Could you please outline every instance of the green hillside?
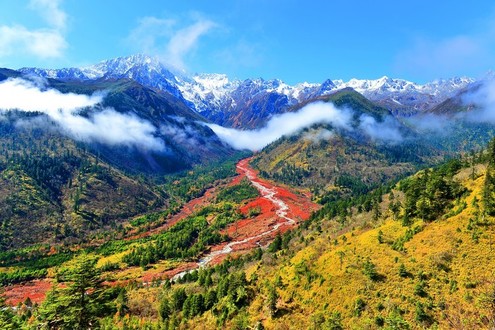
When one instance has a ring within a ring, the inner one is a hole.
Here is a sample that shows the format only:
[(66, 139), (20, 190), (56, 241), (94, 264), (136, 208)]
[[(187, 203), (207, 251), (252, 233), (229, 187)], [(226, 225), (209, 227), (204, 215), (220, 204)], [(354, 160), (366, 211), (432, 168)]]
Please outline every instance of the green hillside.
[[(386, 185), (368, 193), (355, 192), (354, 196), (322, 201), (324, 207), (300, 227), (276, 238), (267, 249), (257, 249), (241, 258), (226, 260), (220, 265), (189, 273), (176, 282), (156, 280), (145, 285), (132, 284), (120, 289), (105, 288), (106, 295), (92, 297), (96, 303), (109, 308), (96, 308), (92, 317), (97, 317), (104, 329), (218, 329), (402, 329), (489, 328), (494, 324), (493, 303), (495, 262), (492, 257), (495, 217), (495, 152), (491, 151), (458, 160), (452, 160), (432, 169), (425, 169), (395, 184)], [(121, 262), (148, 267), (146, 263), (156, 263), (154, 267), (168, 267), (170, 261), (159, 262), (151, 259), (157, 248), (185, 257), (196, 254), (209, 239), (226, 239), (211, 232), (233, 217), (232, 208), (225, 206), (256, 195), (246, 182), (235, 188), (227, 188), (220, 193), (215, 203), (162, 234), (143, 240), (115, 242), (95, 250), (93, 256), (100, 255), (100, 260), (82, 254), (56, 271), (62, 274), (91, 274), (96, 264), (103, 273), (117, 269), (117, 276), (131, 276), (132, 272), (124, 270)], [(40, 308), (28, 311), (34, 315), (28, 323), (34, 326), (43, 319), (55, 321), (52, 310), (66, 300), (49, 298)], [(172, 248), (187, 236), (173, 234), (193, 229), (199, 230), (187, 247)], [(13, 322), (26, 319), (21, 308), (16, 317), (5, 309), (3, 316)], [(70, 287), (54, 290), (51, 295), (67, 297)], [(97, 287), (92, 281), (86, 288), (91, 290)], [(85, 271), (81, 265), (89, 265)], [(490, 149), (495, 150), (495, 142)]]
[[(417, 139), (409, 129), (396, 123), (406, 139), (400, 143), (386, 143), (372, 140), (356, 130), (349, 132), (336, 130), (331, 125), (316, 125), (295, 135), (281, 138), (262, 150), (256, 157), (254, 163), (264, 176), (291, 185), (311, 188), (317, 195), (326, 191), (342, 186), (342, 182), (355, 182), (355, 184), (369, 187), (413, 172), (420, 166), (430, 163), (434, 163), (442, 153)], [(340, 108), (352, 109), (354, 113), (354, 120), (352, 124), (356, 126), (359, 117), (363, 115), (373, 116), (378, 122), (383, 121), (388, 114), (387, 110), (374, 104), (352, 89), (346, 89), (319, 99), (325, 102), (331, 102)]]
[(2, 249), (13, 248), (41, 242), (76, 242), (85, 237), (94, 230), (116, 228), (118, 223), (134, 215), (157, 209), (166, 206), (167, 195), (163, 190), (153, 187), (148, 183), (130, 177), (111, 166), (90, 152), (83, 146), (54, 132), (46, 132), (40, 129), (23, 129), (13, 128), (9, 122), (3, 121), (0, 124), (0, 206), (2, 217), (0, 244)]

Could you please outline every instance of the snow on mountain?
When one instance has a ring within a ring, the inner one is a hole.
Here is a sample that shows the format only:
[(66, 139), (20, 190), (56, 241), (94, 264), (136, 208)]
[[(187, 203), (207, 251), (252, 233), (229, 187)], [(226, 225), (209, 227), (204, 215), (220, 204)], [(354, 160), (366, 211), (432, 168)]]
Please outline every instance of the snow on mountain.
[[(471, 78), (456, 78), (434, 81), (423, 85), (400, 79), (393, 79), (385, 76), (374, 80), (352, 79), (346, 82), (339, 80), (327, 80), (322, 83), (302, 83), (292, 86), (278, 79), (266, 80), (262, 79), (230, 80), (225, 74), (198, 74), (190, 76), (182, 72), (177, 72), (166, 66), (157, 58), (139, 54), (131, 56), (115, 58), (82, 68), (66, 68), (57, 70), (33, 68), (23, 68), (19, 70), (26, 74), (33, 74), (49, 78), (68, 80), (118, 79), (123, 78), (133, 79), (144, 86), (168, 92), (183, 100), (192, 108), (206, 117), (216, 122), (231, 125), (243, 126), (245, 120), (223, 119), (223, 115), (236, 117), (236, 113), (244, 111), (253, 112), (252, 116), (269, 117), (274, 114), (285, 112), (295, 104), (349, 87), (387, 108), (396, 115), (408, 115), (431, 108), (474, 82)], [(251, 120), (253, 126), (262, 123)]]
[(349, 86), (369, 99), (378, 103), (387, 108), (393, 113), (400, 116), (407, 116), (433, 107), (448, 98), (453, 96), (458, 92), (476, 81), (474, 79), (465, 77), (437, 80), (422, 85), (401, 79), (393, 79), (386, 76), (375, 80), (366, 80), (352, 79), (347, 82), (340, 80), (333, 80), (338, 90)]
[(182, 95), (177, 86), (179, 79), (172, 71), (165, 66), (156, 58), (141, 54), (131, 56), (116, 58), (104, 61), (94, 65), (78, 68), (66, 68), (54, 70), (53, 69), (23, 68), (19, 69), (20, 72), (27, 74), (34, 74), (49, 78), (64, 80), (84, 80), (107, 79), (120, 79), (124, 78), (133, 79), (144, 86), (167, 91), (182, 99)]
[(464, 88), (475, 81), (474, 79), (465, 77), (448, 79), (437, 80), (423, 85), (418, 84), (402, 79), (393, 79), (386, 76), (375, 80), (366, 80), (352, 79), (347, 82), (343, 82), (342, 80), (333, 80), (338, 89), (349, 87), (366, 96), (373, 96), (381, 98), (386, 98), (391, 96), (391, 94), (420, 93), (429, 94), (435, 96), (442, 96), (448, 94), (454, 93), (460, 89)]

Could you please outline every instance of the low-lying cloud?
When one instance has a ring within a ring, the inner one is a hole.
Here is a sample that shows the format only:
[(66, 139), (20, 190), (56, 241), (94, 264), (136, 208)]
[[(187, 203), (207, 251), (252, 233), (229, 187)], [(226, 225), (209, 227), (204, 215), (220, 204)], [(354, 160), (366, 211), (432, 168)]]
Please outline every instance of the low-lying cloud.
[(374, 140), (379, 140), (391, 143), (396, 143), (401, 142), (403, 138), (400, 132), (398, 122), (391, 117), (387, 117), (381, 122), (370, 116), (366, 115), (362, 115), (360, 118), (359, 128), (364, 131), (364, 133)]
[(465, 116), (467, 120), (475, 122), (484, 122), (492, 124), (495, 124), (495, 80), (491, 79), (489, 80), (485, 80), (481, 86), (476, 90), (472, 92), (465, 95), (462, 100), (465, 105), (470, 106), (474, 104), (478, 107), (474, 111), (466, 113)]
[(304, 133), (303, 138), (303, 139), (317, 143), (323, 141), (329, 140), (335, 136), (334, 132), (324, 128), (319, 128), (321, 129), (311, 130), (309, 131)]
[[(311, 127), (316, 124), (328, 124), (336, 129), (348, 131), (354, 131), (355, 129), (352, 125), (353, 115), (353, 111), (346, 109), (342, 109), (336, 108), (333, 104), (321, 102), (316, 102), (308, 105), (296, 112), (285, 113), (280, 115), (275, 116), (268, 122), (266, 126), (260, 129), (246, 131), (223, 127), (215, 124), (208, 124), (209, 127), (218, 135), (220, 139), (232, 146), (233, 148), (241, 150), (246, 149), (254, 151), (259, 150), (283, 136), (289, 136), (294, 134), (305, 128)], [(366, 115), (362, 115), (359, 120), (359, 129), (361, 130), (372, 139), (390, 142), (395, 141), (400, 141), (402, 137), (397, 126), (390, 120), (386, 120), (382, 122), (378, 122), (373, 118)], [(327, 138), (330, 135), (325, 134)]]
[(39, 81), (34, 82), (18, 78), (14, 78), (0, 83), (0, 109), (4, 111), (15, 110), (29, 112), (40, 112), (48, 116), (50, 120), (58, 125), (61, 132), (77, 140), (87, 142), (98, 142), (110, 145), (116, 145), (133, 146), (150, 150), (160, 151), (165, 149), (163, 142), (154, 136), (156, 129), (152, 124), (133, 115), (120, 113), (111, 108), (105, 108), (86, 117), (79, 114), (81, 110), (96, 106), (102, 102), (104, 97), (102, 93), (88, 95), (69, 93), (62, 93), (58, 90), (41, 88)]

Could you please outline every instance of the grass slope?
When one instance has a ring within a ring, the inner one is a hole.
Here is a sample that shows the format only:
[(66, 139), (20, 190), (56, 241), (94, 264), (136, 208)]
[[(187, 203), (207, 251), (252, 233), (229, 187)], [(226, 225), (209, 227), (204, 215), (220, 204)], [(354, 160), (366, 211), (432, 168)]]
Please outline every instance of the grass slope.
[(281, 325), (290, 328), (330, 328), (337, 323), (347, 329), (380, 328), (395, 329), (418, 328), (488, 328), (495, 321), (492, 304), (495, 285), (492, 279), (495, 268), (493, 257), (495, 225), (493, 217), (480, 217), (480, 204), (486, 169), (482, 164), (475, 167), (461, 170), (454, 179), (467, 189), (466, 193), (434, 221), (428, 223), (415, 218), (409, 226), (403, 226), (388, 210), (389, 200), (387, 194), (380, 205), (381, 215), (377, 221), (372, 221), (372, 212), (352, 215), (349, 226), (343, 226), (334, 221), (315, 223), (308, 230), (299, 233), (299, 239), (293, 239), (290, 249), (280, 251), (275, 261), (264, 260), (263, 266), (256, 265), (257, 283), (275, 283), (278, 298), (276, 303), (277, 313), (271, 318), (263, 313), (266, 296), (258, 295), (250, 306), (249, 313), (254, 319), (263, 315), (265, 329), (281, 329)]

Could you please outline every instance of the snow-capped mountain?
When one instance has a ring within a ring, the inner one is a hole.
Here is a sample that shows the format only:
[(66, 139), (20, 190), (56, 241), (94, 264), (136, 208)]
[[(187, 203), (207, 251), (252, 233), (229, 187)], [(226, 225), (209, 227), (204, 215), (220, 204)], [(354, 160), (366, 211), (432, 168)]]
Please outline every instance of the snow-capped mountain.
[(120, 79), (125, 78), (132, 79), (144, 86), (166, 91), (177, 97), (182, 98), (182, 94), (177, 87), (180, 79), (177, 74), (172, 73), (172, 71), (160, 62), (158, 58), (140, 54), (125, 57), (121, 57), (104, 61), (94, 65), (78, 68), (49, 69), (29, 68), (22, 68), (18, 70), (25, 74), (34, 74), (48, 78), (52, 78), (62, 80), (84, 80), (107, 79)]
[(474, 79), (466, 77), (436, 80), (423, 85), (414, 83), (403, 79), (393, 79), (385, 76), (375, 80), (366, 80), (352, 79), (347, 82), (340, 80), (334, 80), (335, 85), (339, 89), (348, 87), (352, 88), (369, 99), (378, 103), (385, 107), (395, 114), (400, 116), (409, 115), (432, 108), (452, 96), (476, 81)]
[(55, 70), (34, 68), (21, 68), (20, 72), (63, 80), (119, 79), (124, 78), (132, 79), (145, 86), (170, 93), (184, 101), (193, 109), (214, 122), (227, 126), (250, 128), (257, 127), (265, 123), (272, 115), (285, 112), (298, 103), (349, 87), (387, 108), (395, 115), (405, 116), (429, 109), (447, 99), (474, 82), (471, 78), (455, 78), (435, 81), (422, 85), (401, 79), (395, 79), (384, 77), (374, 80), (366, 80), (352, 79), (346, 82), (339, 80), (327, 80), (322, 83), (302, 83), (292, 86), (278, 79), (266, 80), (262, 79), (230, 80), (225, 74), (198, 74), (189, 76), (182, 72), (175, 71), (166, 66), (157, 58), (140, 54), (107, 60), (94, 65), (80, 68), (68, 68)]

